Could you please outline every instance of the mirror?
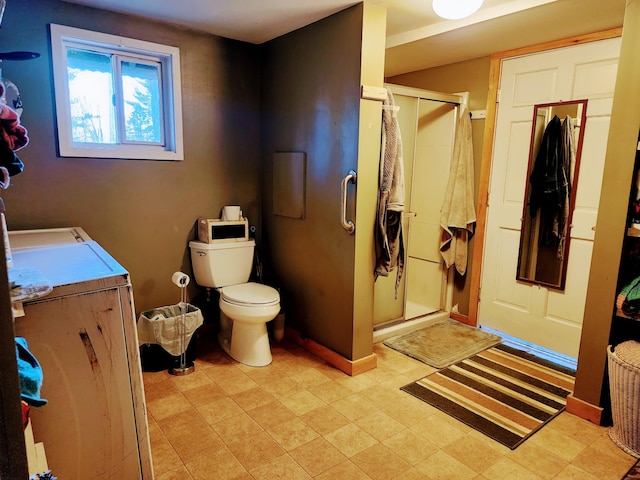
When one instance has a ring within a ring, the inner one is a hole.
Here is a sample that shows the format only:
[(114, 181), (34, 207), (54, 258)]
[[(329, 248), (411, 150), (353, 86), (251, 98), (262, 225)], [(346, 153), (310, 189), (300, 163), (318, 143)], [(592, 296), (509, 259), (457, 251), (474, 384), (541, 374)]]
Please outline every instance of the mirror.
[(522, 221), (517, 274), (517, 280), (560, 290), (564, 290), (570, 239), (571, 223), (575, 200), (582, 145), (586, 121), (587, 99), (556, 103), (535, 105), (534, 108)]

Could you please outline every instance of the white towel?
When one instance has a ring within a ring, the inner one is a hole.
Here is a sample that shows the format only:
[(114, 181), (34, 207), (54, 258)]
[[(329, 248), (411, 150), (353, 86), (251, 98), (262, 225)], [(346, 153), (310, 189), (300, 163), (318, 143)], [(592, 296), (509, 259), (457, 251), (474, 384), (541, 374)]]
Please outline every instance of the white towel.
[(471, 122), (469, 111), (465, 108), (458, 120), (455, 134), (454, 149), (449, 178), (441, 211), (440, 223), (443, 230), (440, 251), (447, 268), (455, 264), (456, 270), (462, 275), (466, 274), (467, 262), (468, 242), (474, 232), (476, 219), (474, 191), (474, 167)]

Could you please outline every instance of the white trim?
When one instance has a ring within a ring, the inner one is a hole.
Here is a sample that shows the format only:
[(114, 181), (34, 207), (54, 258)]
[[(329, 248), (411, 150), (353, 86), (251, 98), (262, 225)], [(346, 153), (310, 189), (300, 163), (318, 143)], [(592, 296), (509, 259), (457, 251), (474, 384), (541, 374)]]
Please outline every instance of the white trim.
[[(180, 52), (178, 48), (134, 39), (54, 24), (50, 24), (52, 54), (59, 149), (60, 156), (67, 157), (114, 158), (133, 159), (168, 160), (175, 161), (184, 160), (181, 92)], [(166, 146), (121, 144), (113, 145), (79, 144), (71, 141), (71, 124), (68, 111), (69, 101), (68, 83), (66, 78), (67, 64), (64, 45), (68, 40), (81, 45), (94, 45), (105, 44), (113, 46), (113, 51), (129, 52), (162, 59), (169, 71), (162, 76), (169, 83), (168, 87), (172, 93), (170, 99), (163, 98), (163, 105), (166, 110), (163, 118), (166, 124), (165, 135)]]
[(482, 330), (500, 336), (503, 340), (503, 344), (519, 350), (524, 351), (539, 358), (546, 360), (550, 362), (573, 370), (577, 370), (577, 359), (545, 348), (525, 341), (505, 334), (499, 331), (482, 326), (478, 326)]

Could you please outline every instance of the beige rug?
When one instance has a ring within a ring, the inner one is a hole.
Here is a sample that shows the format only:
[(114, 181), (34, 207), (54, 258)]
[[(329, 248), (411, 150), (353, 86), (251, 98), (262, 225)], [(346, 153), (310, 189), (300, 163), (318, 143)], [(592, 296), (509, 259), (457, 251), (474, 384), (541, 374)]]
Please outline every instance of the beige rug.
[(384, 341), (387, 346), (436, 368), (444, 368), (476, 354), (481, 351), (500, 343), (502, 339), (498, 336), (484, 331), (477, 328), (468, 326), (451, 319), (447, 319), (431, 324), (424, 328), (391, 338)]

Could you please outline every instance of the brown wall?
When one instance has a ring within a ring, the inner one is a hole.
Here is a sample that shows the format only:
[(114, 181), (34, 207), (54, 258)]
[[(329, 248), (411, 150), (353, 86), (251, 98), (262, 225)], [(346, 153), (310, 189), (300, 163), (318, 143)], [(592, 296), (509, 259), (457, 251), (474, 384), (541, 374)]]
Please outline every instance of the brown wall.
[[(389, 83), (448, 93), (469, 92), (469, 110), (484, 110), (486, 106), (489, 81), (490, 57), (484, 57), (476, 59), (391, 77), (386, 79)], [(455, 283), (453, 298), (453, 305), (458, 305), (459, 313), (468, 314), (469, 310), (469, 287), (473, 254), (474, 238), (472, 238), (469, 245), (468, 268), (465, 276), (460, 276), (454, 269)], [(472, 120), (472, 129), (475, 171), (475, 190), (477, 195), (485, 121), (481, 120)]]
[[(0, 192), (6, 204), (9, 230), (80, 226), (131, 273), (137, 312), (158, 306), (176, 303), (181, 295), (170, 280), (175, 270), (191, 271), (187, 242), (193, 238), (195, 221), (200, 216), (217, 217), (222, 205), (240, 204), (251, 223), (260, 223), (259, 77), (259, 47), (136, 18), (74, 5), (56, 0), (30, 0), (26, 2), (9, 2), (3, 19), (0, 37), (2, 51), (24, 50), (40, 52), (41, 58), (23, 62), (2, 62), (3, 75), (18, 85), (24, 104), (22, 122), (28, 130), (32, 142), (18, 153), (26, 165), (24, 173), (13, 177), (10, 189)], [(56, 147), (54, 98), (48, 27), (50, 22), (180, 47), (185, 158), (182, 162), (73, 158), (58, 158)], [(192, 297), (199, 291), (193, 281), (190, 290)]]
[[(266, 278), (282, 289), (281, 295), (287, 323), (301, 333), (348, 358), (352, 356), (354, 281), (353, 267), (355, 255), (354, 237), (345, 233), (339, 225), (341, 172), (357, 168), (357, 151), (360, 92), (360, 64), (363, 6), (359, 5), (264, 44), (263, 52), (262, 118), (263, 218), (265, 233), (266, 258), (273, 261), (266, 263)], [(301, 219), (273, 215), (273, 165), (272, 156), (274, 152), (306, 152), (305, 216)]]

